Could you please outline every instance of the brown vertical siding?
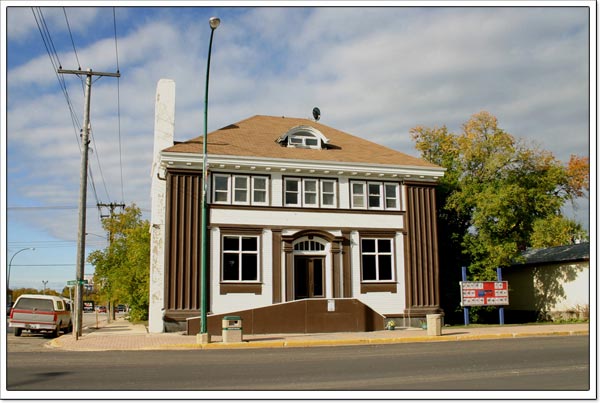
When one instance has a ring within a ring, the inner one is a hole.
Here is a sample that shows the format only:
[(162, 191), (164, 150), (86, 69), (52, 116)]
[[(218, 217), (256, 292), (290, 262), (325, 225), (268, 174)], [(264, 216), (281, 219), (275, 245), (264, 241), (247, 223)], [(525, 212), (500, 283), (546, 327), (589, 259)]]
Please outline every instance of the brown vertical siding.
[(281, 265), (282, 239), (281, 229), (273, 229), (272, 232), (272, 261), (273, 263), (272, 272), (273, 280), (272, 278), (273, 290), (273, 303), (277, 303), (282, 302), (281, 275), (282, 275), (281, 270), (282, 270)]
[(340, 296), (346, 298), (352, 297), (351, 270), (351, 263), (350, 240), (351, 232), (346, 230), (342, 232), (342, 251), (343, 269), (342, 267), (343, 275), (343, 294)]
[(435, 186), (427, 184), (410, 183), (406, 184), (407, 192), (407, 235), (406, 258), (406, 296), (407, 308), (412, 312), (422, 311), (423, 313), (439, 311), (439, 270), (436, 217), (435, 194)]
[(167, 176), (167, 220), (166, 224), (167, 242), (165, 261), (165, 307), (168, 317), (169, 311), (195, 311), (200, 309), (199, 277), (200, 267), (200, 218), (201, 208), (200, 204), (201, 175), (193, 172), (173, 171), (169, 170)]

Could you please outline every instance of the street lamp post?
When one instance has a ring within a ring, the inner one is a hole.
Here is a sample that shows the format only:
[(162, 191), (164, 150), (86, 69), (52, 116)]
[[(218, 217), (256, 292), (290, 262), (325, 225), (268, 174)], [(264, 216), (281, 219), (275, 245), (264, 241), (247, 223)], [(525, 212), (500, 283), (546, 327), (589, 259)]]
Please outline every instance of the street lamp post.
[(7, 295), (8, 297), (8, 292), (10, 288), (9, 285), (10, 279), (10, 275), (12, 262), (15, 256), (21, 252), (25, 251), (26, 250), (35, 250), (35, 248), (31, 247), (27, 247), (29, 248), (25, 248), (21, 249), (14, 254), (13, 255), (10, 260), (9, 263), (7, 274), (7, 281), (6, 285), (7, 289)]
[(207, 125), (208, 103), (208, 96), (209, 78), (212, 43), (214, 32), (220, 23), (220, 19), (212, 16), (209, 20), (211, 31), (208, 53), (205, 92), (204, 125), (203, 152), (202, 179), (201, 210), (201, 273), (200, 277), (201, 307), (201, 315), (200, 338), (201, 343), (208, 343), (210, 340), (207, 330), (207, 284), (206, 261), (206, 252), (207, 244), (206, 240), (207, 234), (207, 190), (208, 186), (207, 163)]

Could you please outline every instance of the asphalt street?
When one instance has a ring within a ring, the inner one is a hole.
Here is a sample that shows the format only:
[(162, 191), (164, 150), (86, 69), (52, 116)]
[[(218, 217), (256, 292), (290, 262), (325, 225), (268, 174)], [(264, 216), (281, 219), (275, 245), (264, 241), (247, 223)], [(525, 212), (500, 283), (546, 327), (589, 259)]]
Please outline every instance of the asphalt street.
[(215, 391), (364, 390), (433, 391), (438, 390), (465, 391), (520, 391), (531, 390), (582, 391), (590, 389), (589, 337), (583, 336), (565, 337), (538, 337), (515, 339), (460, 341), (443, 343), (411, 343), (403, 344), (295, 349), (216, 350), (212, 351), (134, 351), (70, 352), (49, 350), (43, 353), (8, 352), (6, 388), (11, 391), (57, 390), (184, 391)]

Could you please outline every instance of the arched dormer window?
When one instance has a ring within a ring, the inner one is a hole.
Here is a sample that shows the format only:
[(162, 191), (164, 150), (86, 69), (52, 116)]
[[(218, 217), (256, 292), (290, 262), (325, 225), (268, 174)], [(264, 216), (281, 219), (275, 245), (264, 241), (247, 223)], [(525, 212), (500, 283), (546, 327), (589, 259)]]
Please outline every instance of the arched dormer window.
[(329, 141), (321, 132), (311, 126), (301, 125), (293, 128), (279, 138), (278, 138), (277, 142), (286, 147), (318, 149), (324, 149)]

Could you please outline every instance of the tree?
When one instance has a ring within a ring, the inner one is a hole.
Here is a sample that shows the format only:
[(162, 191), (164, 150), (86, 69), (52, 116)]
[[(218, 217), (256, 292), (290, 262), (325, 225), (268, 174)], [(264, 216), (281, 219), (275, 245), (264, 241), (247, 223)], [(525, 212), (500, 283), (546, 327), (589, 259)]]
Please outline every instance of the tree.
[(130, 306), (130, 317), (134, 320), (147, 320), (149, 299), (150, 237), (148, 220), (141, 220), (141, 210), (133, 204), (125, 208), (123, 212), (104, 219), (102, 223), (103, 227), (110, 235), (109, 246), (103, 250), (93, 251), (87, 260), (95, 266), (94, 283), (101, 285), (100, 293), (107, 299), (111, 301), (118, 301)]
[[(566, 203), (584, 195), (589, 189), (589, 159), (573, 156), (567, 164), (560, 163), (551, 153), (517, 139), (500, 128), (496, 117), (487, 112), (481, 112), (472, 116), (463, 126), (460, 134), (450, 133), (445, 126), (432, 128), (416, 127), (411, 130), (412, 137), (423, 158), (447, 169), (445, 176), (441, 179), (438, 189), (439, 222), (444, 262), (451, 266), (441, 269), (454, 273), (454, 282), (462, 264), (468, 266), (472, 280), (495, 280), (495, 268), (509, 265), (517, 260), (521, 251), (529, 247), (551, 246), (581, 235), (581, 226), (566, 225), (567, 219), (562, 216), (561, 209)], [(565, 225), (552, 226), (557, 222)]]

